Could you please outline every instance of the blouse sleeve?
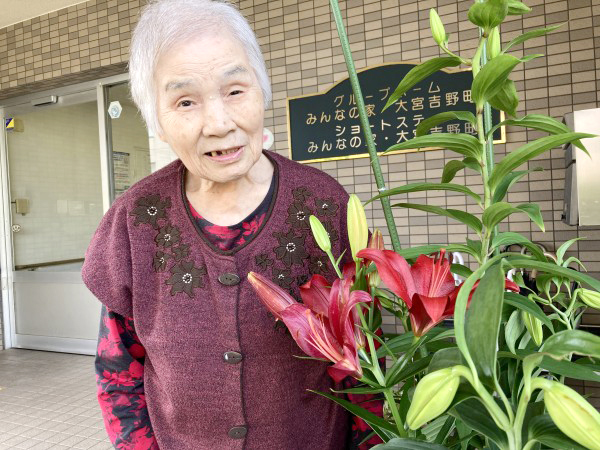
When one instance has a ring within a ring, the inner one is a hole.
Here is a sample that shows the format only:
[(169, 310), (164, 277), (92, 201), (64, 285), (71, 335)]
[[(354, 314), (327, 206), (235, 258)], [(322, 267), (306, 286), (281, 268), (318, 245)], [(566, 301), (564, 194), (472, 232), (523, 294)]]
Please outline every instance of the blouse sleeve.
[(145, 351), (135, 331), (132, 319), (118, 314), (103, 307), (102, 312), (95, 366), (99, 400), (106, 429), (112, 444), (116, 448), (126, 450), (158, 450), (145, 401), (143, 376), (145, 355)]

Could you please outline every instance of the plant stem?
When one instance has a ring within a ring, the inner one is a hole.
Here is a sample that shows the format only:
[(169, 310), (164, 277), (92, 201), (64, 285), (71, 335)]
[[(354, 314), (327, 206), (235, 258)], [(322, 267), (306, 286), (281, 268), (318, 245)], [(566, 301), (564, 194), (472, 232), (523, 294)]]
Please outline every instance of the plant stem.
[(531, 394), (531, 389), (524, 389), (519, 402), (516, 415), (513, 423), (513, 427), (512, 432), (518, 445), (517, 448), (520, 448), (521, 444), (521, 440), (522, 428), (524, 419), (528, 404), (530, 400)]
[(389, 388), (384, 391), (384, 395), (387, 401), (392, 413), (396, 426), (398, 430), (398, 434), (402, 437), (407, 437), (407, 433), (405, 429), (396, 404), (392, 388)]
[(481, 401), (498, 427), (504, 430), (509, 436), (511, 429), (510, 422), (507, 416), (502, 411), (490, 393), (485, 388), (477, 377), (473, 375), (471, 371), (466, 366), (454, 366), (454, 368), (460, 376), (464, 377), (472, 386), (477, 393)]
[[(484, 143), (485, 148), (484, 159), (488, 177), (494, 166), (493, 136), (489, 136)], [(485, 101), (483, 113), (484, 122), (483, 126), (484, 136), (492, 129), (492, 110), (489, 103)], [(483, 31), (480, 27), (480, 34), (483, 39), (483, 42), (481, 54), (481, 68), (487, 63), (487, 39), (483, 37)], [(490, 232), (490, 238), (492, 241), (497, 234), (497, 225)], [(498, 253), (499, 249), (494, 249), (494, 254)], [(484, 187), (487, 183), (484, 179)], [(491, 197), (490, 199), (490, 205), (491, 203)]]
[(512, 408), (512, 407), (500, 385), (496, 379), (495, 382), (495, 388), (503, 403), (507, 412), (509, 419), (510, 422), (513, 422), (514, 418), (514, 414)]
[(341, 272), (331, 251), (330, 249), (327, 253), (326, 251), (327, 256), (329, 257), (330, 261), (336, 272), (337, 276), (341, 279), (343, 279), (343, 276)]
[[(365, 333), (369, 349), (370, 355), (371, 369), (379, 384), (383, 387), (385, 386), (385, 378), (382, 372), (378, 361), (375, 347), (373, 337), (370, 335)], [(367, 325), (366, 320), (363, 313), (361, 309), (361, 305), (359, 304), (355, 306), (361, 321), (362, 326), (366, 329), (370, 329)]]
[(528, 450), (532, 449), (535, 444), (537, 441), (535, 439), (531, 439), (531, 440), (527, 442), (523, 448), (523, 450)]
[[(381, 193), (387, 189), (385, 184), (373, 138), (357, 74), (352, 57), (350, 48), (337, 0), (329, 0), (335, 21), (349, 75), (349, 79), (351, 84), (357, 107), (362, 128), (365, 138), (372, 168), (378, 190)], [(398, 252), (401, 248), (396, 226), (392, 212), (389, 197), (380, 198), (386, 223), (394, 251)]]

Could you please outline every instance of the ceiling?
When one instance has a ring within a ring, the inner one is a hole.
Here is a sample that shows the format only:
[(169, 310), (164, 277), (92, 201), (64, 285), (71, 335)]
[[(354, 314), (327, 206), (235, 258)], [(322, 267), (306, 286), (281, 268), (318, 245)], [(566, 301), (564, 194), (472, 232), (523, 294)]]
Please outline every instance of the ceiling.
[(17, 23), (57, 10), (80, 3), (84, 3), (86, 1), (78, 0), (29, 0), (25, 1), (7, 0), (0, 0), (0, 29), (8, 26)]

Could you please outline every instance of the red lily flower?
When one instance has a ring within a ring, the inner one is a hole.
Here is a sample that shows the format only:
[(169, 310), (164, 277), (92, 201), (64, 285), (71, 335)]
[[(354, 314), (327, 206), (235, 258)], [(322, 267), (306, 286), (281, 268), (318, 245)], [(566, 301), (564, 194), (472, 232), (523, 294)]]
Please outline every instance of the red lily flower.
[[(359, 252), (357, 256), (374, 262), (383, 281), (408, 307), (413, 332), (415, 336), (421, 336), (443, 320), (453, 315), (456, 299), (461, 286), (456, 286), (450, 268), (450, 263), (445, 256), (445, 249), (440, 250), (439, 256), (432, 257), (425, 255), (420, 255), (411, 267), (403, 257), (392, 251), (366, 248)], [(519, 288), (513, 281), (506, 280), (505, 288), (518, 292)], [(476, 284), (470, 294), (469, 301), (477, 285)]]
[(352, 278), (337, 279), (330, 288), (326, 279), (319, 275), (314, 275), (309, 282), (302, 286), (300, 291), (304, 304), (297, 303), (292, 297), (269, 280), (259, 274), (250, 272), (248, 278), (266, 307), (285, 323), (295, 341), (304, 352), (312, 357), (326, 359), (333, 362), (333, 366), (328, 367), (328, 373), (337, 383), (349, 375), (358, 379), (362, 378), (362, 369), (358, 359), (357, 350), (364, 338), (356, 326), (357, 318), (354, 311), (356, 304), (372, 301), (370, 295), (366, 292), (357, 290), (349, 292), (353, 282)]

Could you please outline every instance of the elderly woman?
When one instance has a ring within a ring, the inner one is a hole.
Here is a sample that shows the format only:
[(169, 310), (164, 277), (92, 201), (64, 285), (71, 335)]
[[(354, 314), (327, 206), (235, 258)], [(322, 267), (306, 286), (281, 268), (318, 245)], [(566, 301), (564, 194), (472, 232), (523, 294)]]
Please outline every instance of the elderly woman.
[(333, 269), (311, 236), (307, 217), (314, 213), (328, 227), (337, 255), (347, 246), (345, 218), (346, 192), (334, 179), (319, 171), (262, 150), (264, 110), (271, 96), (267, 73), (256, 38), (243, 16), (228, 2), (202, 0), (161, 0), (152, 2), (144, 9), (131, 41), (130, 70), (132, 94), (150, 130), (173, 149), (180, 159), (137, 183), (116, 201), (103, 219), (89, 247), (82, 274), (86, 285), (104, 305), (96, 363), (100, 402), (111, 443), (121, 449), (340, 449), (346, 446), (350, 426), (348, 414), (332, 402), (305, 390), (327, 391), (336, 387), (327, 375), (325, 363), (294, 358), (300, 352), (286, 328), (277, 325), (257, 297), (246, 278), (250, 270), (265, 275), (297, 297), (299, 287), (315, 272), (333, 278)]

